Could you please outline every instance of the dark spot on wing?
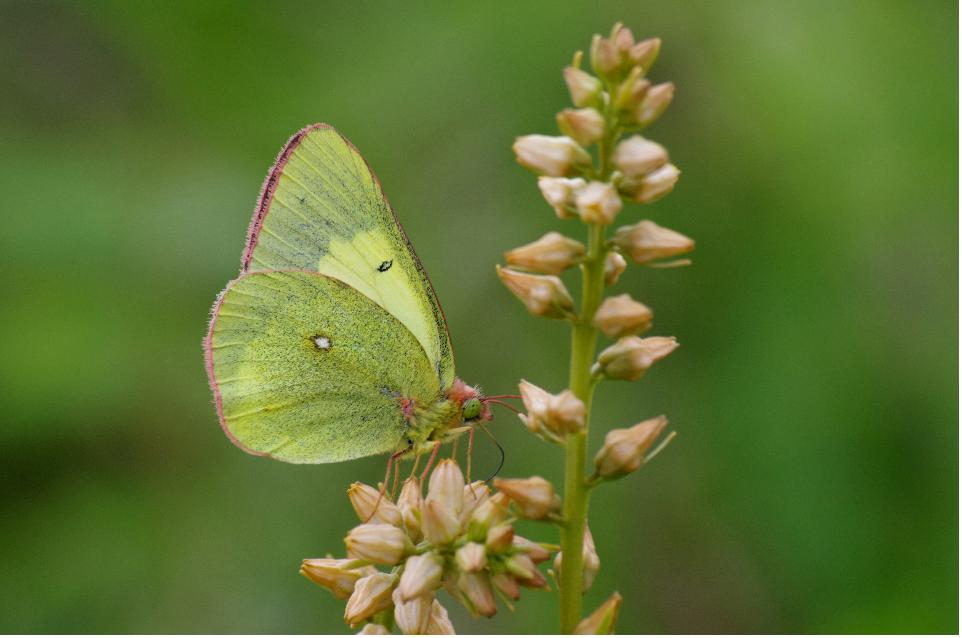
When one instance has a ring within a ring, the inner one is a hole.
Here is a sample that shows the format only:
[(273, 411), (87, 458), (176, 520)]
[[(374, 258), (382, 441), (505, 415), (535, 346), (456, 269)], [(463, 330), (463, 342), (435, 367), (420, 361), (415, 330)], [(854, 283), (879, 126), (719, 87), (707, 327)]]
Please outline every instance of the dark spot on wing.
[(377, 269), (380, 272), (385, 272), (390, 269), (393, 264), (393, 260), (386, 260), (381, 262)]

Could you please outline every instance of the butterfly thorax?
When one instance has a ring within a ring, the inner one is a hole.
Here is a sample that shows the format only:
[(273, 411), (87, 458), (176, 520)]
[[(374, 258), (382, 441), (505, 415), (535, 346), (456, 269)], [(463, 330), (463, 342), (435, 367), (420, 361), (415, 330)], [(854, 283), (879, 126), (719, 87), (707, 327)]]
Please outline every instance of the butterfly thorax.
[[(402, 409), (409, 424), (405, 442), (406, 448), (415, 454), (430, 452), (436, 443), (453, 440), (465, 432), (470, 426), (470, 422), (464, 418), (464, 404), (481, 396), (476, 388), (469, 386), (459, 379), (455, 379), (450, 389), (436, 401), (428, 405), (420, 405), (413, 400), (402, 399)], [(477, 419), (490, 420), (490, 415), (485, 408)]]

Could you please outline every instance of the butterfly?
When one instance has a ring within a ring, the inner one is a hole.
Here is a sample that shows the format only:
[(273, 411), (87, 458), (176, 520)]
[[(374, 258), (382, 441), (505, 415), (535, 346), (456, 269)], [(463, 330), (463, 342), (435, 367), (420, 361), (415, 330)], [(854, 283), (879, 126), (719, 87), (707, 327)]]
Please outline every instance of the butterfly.
[(329, 463), (378, 454), (419, 454), (463, 433), (474, 422), (491, 418), (481, 392), (457, 378), (447, 325), (433, 287), (372, 170), (351, 143), (331, 126), (316, 123), (297, 132), (284, 146), (266, 178), (255, 209), (241, 261), (241, 272), (216, 299), (204, 345), (206, 367), (220, 423), (229, 440), (249, 453), (292, 463)]

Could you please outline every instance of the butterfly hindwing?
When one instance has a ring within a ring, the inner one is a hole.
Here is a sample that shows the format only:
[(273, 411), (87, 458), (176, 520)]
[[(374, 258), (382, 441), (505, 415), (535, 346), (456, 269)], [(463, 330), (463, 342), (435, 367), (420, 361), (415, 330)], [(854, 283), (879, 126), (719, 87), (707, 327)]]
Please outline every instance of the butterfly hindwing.
[(449, 338), (441, 309), (427, 276), (382, 192), (378, 180), (355, 148), (333, 128), (320, 124), (305, 128), (294, 136), (282, 150), (266, 181), (250, 228), (248, 242), (242, 261), (243, 272), (291, 269), (315, 271), (337, 279), (354, 288), (389, 312), (414, 335), (433, 364), (440, 389), (449, 388), (454, 378), (454, 364)]
[(436, 369), (413, 334), (383, 308), (341, 281), (317, 273), (300, 271), (270, 271), (244, 274), (229, 284), (216, 304), (206, 343), (207, 363), (222, 426), (233, 441), (250, 452), (294, 463), (318, 463), (339, 461), (403, 449), (406, 424), (401, 407), (401, 396), (429, 404), (438, 398)]

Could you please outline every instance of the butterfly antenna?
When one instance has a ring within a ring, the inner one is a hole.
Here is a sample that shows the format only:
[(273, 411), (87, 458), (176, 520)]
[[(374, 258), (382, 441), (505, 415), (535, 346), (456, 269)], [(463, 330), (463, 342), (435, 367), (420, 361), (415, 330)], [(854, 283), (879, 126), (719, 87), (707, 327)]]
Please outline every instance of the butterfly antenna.
[(490, 397), (486, 397), (485, 400), (486, 403), (490, 403), (502, 406), (512, 411), (517, 414), (521, 414), (521, 410), (509, 404)]
[(500, 460), (497, 469), (483, 482), (487, 482), (496, 477), (503, 467), (506, 455), (504, 449), (483, 423), (478, 423), (478, 425), (491, 441), (495, 444), (499, 451), (500, 455)]
[(494, 395), (486, 397), (484, 398), (488, 399), (519, 399), (523, 398), (519, 395), (505, 394), (500, 395)]

